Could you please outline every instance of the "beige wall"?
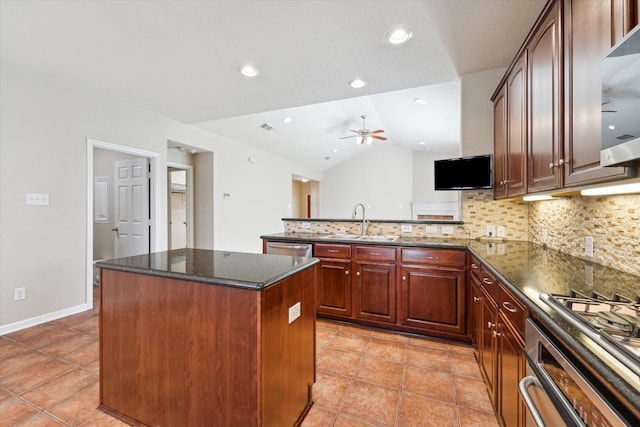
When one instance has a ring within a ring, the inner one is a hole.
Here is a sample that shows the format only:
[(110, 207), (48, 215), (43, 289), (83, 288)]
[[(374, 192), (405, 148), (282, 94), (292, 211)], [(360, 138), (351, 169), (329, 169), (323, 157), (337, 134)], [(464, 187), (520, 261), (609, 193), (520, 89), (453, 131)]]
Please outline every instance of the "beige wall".
[[(248, 252), (261, 252), (260, 235), (282, 230), (281, 218), (286, 217), (291, 197), (291, 176), (294, 172), (315, 179), (321, 178), (317, 171), (305, 170), (285, 159), (142, 109), (117, 102), (112, 99), (65, 84), (58, 80), (2, 62), (0, 72), (0, 236), (0, 334), (89, 308), (92, 299), (87, 294), (87, 220), (87, 138), (158, 153), (161, 169), (166, 171), (167, 141), (171, 140), (210, 151), (204, 156), (206, 166), (195, 165), (196, 170), (208, 169), (206, 182), (197, 187), (208, 186), (208, 200), (200, 200), (206, 207), (202, 219), (205, 225), (197, 224), (199, 246)], [(159, 183), (160, 221), (161, 234), (158, 247), (167, 248), (167, 186), (165, 173)], [(26, 206), (24, 195), (29, 192), (50, 194), (50, 206)], [(26, 300), (14, 302), (12, 297), (14, 288), (26, 286)], [(232, 199), (222, 199), (225, 190), (233, 194)], [(246, 161), (250, 157), (257, 159), (256, 165)]]

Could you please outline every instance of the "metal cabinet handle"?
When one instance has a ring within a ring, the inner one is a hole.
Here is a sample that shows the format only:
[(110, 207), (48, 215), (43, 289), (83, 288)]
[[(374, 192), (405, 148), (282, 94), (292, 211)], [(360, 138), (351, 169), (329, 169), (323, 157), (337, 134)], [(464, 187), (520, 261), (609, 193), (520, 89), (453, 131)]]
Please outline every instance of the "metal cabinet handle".
[(332, 253), (339, 253), (339, 250), (332, 249), (328, 249), (327, 252)]
[(481, 298), (474, 296), (473, 299), (474, 303), (475, 302), (481, 301)]
[(370, 255), (377, 256), (378, 256), (381, 254), (377, 252), (370, 252)]
[(480, 268), (479, 265), (475, 264), (476, 263), (472, 263), (471, 266), (472, 269), (478, 269)]
[(518, 311), (517, 308), (512, 306), (510, 302), (505, 301), (502, 305), (506, 310), (512, 313), (516, 313)]
[(493, 333), (493, 337), (496, 338), (502, 335), (501, 334), (501, 333), (494, 330)]
[(349, 275), (349, 271), (347, 269), (345, 272), (345, 275)]
[(487, 278), (484, 278), (482, 279), (483, 283), (484, 283), (488, 285), (492, 285), (496, 283), (495, 282)]
[(488, 322), (487, 323), (487, 327), (490, 329), (494, 327), (495, 325), (495, 323), (493, 323), (490, 321)]
[(360, 276), (360, 272), (359, 271), (355, 273), (357, 274), (355, 275)]
[(542, 386), (538, 379), (532, 376), (528, 376), (522, 378), (519, 382), (518, 389), (522, 397), (524, 402), (530, 413), (537, 427), (545, 427), (545, 423), (539, 411), (536, 407), (531, 396), (528, 392), (528, 387), (533, 386), (540, 388), (542, 388)]
[(549, 169), (552, 170), (553, 170), (555, 166), (554, 163), (550, 162), (552, 163), (549, 163)]
[(437, 256), (428, 256), (427, 259), (430, 260), (437, 260), (440, 258)]
[(402, 276), (402, 280), (405, 281), (407, 280), (406, 276)]

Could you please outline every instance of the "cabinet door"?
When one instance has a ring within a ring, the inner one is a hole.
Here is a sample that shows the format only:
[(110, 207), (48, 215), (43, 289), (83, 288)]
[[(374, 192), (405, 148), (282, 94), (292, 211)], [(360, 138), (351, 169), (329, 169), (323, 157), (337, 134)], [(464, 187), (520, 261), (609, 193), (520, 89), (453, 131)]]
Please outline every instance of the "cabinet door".
[(469, 274), (468, 276), (470, 293), (469, 306), (469, 318), (468, 327), (472, 344), (475, 350), (477, 357), (479, 361), (478, 350), (480, 346), (480, 336), (482, 328), (481, 318), (482, 302), (482, 295), (479, 281), (475, 275)]
[(355, 317), (363, 319), (386, 322), (395, 323), (396, 317), (396, 268), (395, 264), (384, 264), (364, 262), (356, 262), (354, 269), (356, 273), (353, 284), (354, 290), (354, 307)]
[(324, 314), (335, 315), (345, 317), (350, 317), (352, 312), (351, 273), (350, 275), (351, 262), (348, 260), (321, 260), (319, 270), (319, 277), (317, 283), (317, 293), (316, 297), (317, 305), (317, 313)]
[(466, 333), (464, 314), (466, 313), (464, 271), (455, 269), (409, 267), (403, 266), (401, 270), (402, 281), (401, 286), (401, 324), (426, 330), (462, 334)]
[(483, 376), (494, 408), (497, 407), (496, 402), (497, 366), (497, 341), (493, 334), (497, 323), (497, 307), (491, 298), (483, 293), (480, 316), (482, 327), (479, 339), (480, 346), (479, 348), (481, 372)]
[(527, 85), (526, 72), (526, 57), (523, 53), (515, 64), (507, 79), (507, 157), (507, 176), (505, 184), (508, 197), (526, 194), (526, 187), (527, 177), (526, 173), (527, 167), (527, 121), (526, 112), (527, 98), (526, 89)]
[(528, 191), (534, 191), (561, 188), (562, 182), (561, 166), (564, 161), (561, 156), (561, 136), (560, 132), (561, 108), (560, 98), (561, 94), (561, 50), (559, 4), (555, 2), (536, 31), (527, 48), (528, 88), (528, 136)]
[(524, 345), (522, 339), (508, 323), (504, 321), (500, 315), (499, 327), (498, 350), (499, 357), (498, 362), (499, 371), (498, 375), (499, 381), (498, 387), (499, 415), (502, 417), (503, 423), (506, 427), (517, 427), (524, 426), (525, 407), (518, 391), (518, 381), (525, 376), (525, 359), (523, 355)]
[(614, 34), (618, 26), (622, 32), (623, 11), (616, 13), (617, 5), (624, 5), (629, 0), (603, 0), (599, 1), (583, 0), (565, 0), (565, 37), (564, 48), (565, 66), (564, 70), (565, 82), (565, 115), (564, 162), (565, 185), (569, 186), (607, 180), (627, 175), (628, 169), (621, 167), (600, 167), (601, 131), (601, 65), (602, 59), (616, 42)]
[(507, 177), (507, 132), (506, 99), (506, 86), (503, 86), (494, 99), (494, 109), (493, 113), (494, 121), (494, 142), (493, 173), (494, 199), (502, 199), (507, 197), (506, 187)]

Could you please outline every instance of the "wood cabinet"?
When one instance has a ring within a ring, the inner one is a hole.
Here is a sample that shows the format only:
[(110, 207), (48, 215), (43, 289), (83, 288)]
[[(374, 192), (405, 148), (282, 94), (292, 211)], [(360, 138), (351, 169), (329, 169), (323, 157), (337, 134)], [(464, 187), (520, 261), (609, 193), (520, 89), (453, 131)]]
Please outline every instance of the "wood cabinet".
[(470, 291), (472, 296), (470, 301), (469, 326), (477, 360), (492, 403), (502, 425), (509, 427), (517, 427), (524, 426), (525, 406), (518, 392), (518, 381), (525, 376), (524, 341), (523, 337), (525, 321), (528, 315), (527, 311), (518, 299), (483, 265), (472, 254), (469, 266)]
[(465, 267), (466, 253), (462, 251), (408, 248), (401, 248), (400, 321), (402, 325), (429, 331), (437, 331), (461, 335), (466, 333), (465, 315), (466, 311), (466, 296)]
[(499, 199), (526, 194), (527, 172), (527, 100), (526, 57), (523, 53), (510, 71), (504, 84), (493, 98), (494, 106), (494, 198)]
[(639, 0), (556, 0), (548, 3), (493, 96), (494, 108), (494, 198), (498, 199), (631, 177), (634, 172), (630, 167), (600, 167), (601, 125), (601, 60), (611, 47), (638, 24)]
[(562, 187), (562, 166), (564, 162), (562, 155), (561, 115), (562, 75), (562, 63), (560, 9), (558, 2), (554, 2), (538, 26), (526, 47), (528, 84), (528, 191), (535, 191), (555, 189)]
[(396, 305), (396, 247), (368, 246), (354, 246), (353, 270), (356, 274), (353, 278), (354, 314), (355, 318), (391, 323), (395, 323), (397, 310)]
[(316, 312), (321, 313), (345, 317), (349, 318), (352, 314), (352, 294), (351, 271), (351, 245), (343, 244), (314, 244), (314, 256), (320, 258), (320, 262), (316, 292)]
[(594, 182), (629, 176), (630, 169), (622, 167), (600, 167), (601, 131), (601, 60), (629, 29), (630, 2), (617, 0), (564, 0), (564, 104), (565, 108), (564, 121), (564, 186), (580, 185), (586, 182)]

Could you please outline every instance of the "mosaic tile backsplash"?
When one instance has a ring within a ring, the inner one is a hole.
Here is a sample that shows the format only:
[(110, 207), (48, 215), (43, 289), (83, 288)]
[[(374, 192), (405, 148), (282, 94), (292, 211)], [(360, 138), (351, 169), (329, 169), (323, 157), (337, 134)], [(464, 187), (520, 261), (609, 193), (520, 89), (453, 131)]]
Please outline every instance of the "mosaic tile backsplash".
[[(492, 191), (482, 190), (478, 191), (463, 191), (462, 214), (464, 225), (453, 225), (453, 235), (442, 235), (442, 224), (437, 224), (437, 234), (426, 233), (425, 224), (412, 224), (412, 232), (401, 232), (402, 223), (389, 222), (371, 223), (368, 228), (368, 234), (389, 235), (407, 235), (419, 237), (429, 237), (474, 238), (486, 235), (486, 225), (505, 226), (505, 240), (531, 241), (541, 245), (545, 231), (548, 246), (561, 252), (640, 276), (640, 195), (597, 197), (574, 196), (561, 199), (529, 203), (518, 200), (494, 201)], [(361, 226), (359, 222), (343, 222), (339, 220), (330, 222), (309, 220), (311, 229), (303, 229), (300, 221), (285, 221), (285, 232), (338, 233), (359, 234)], [(591, 259), (584, 256), (585, 236), (593, 237), (594, 244), (594, 255)]]

